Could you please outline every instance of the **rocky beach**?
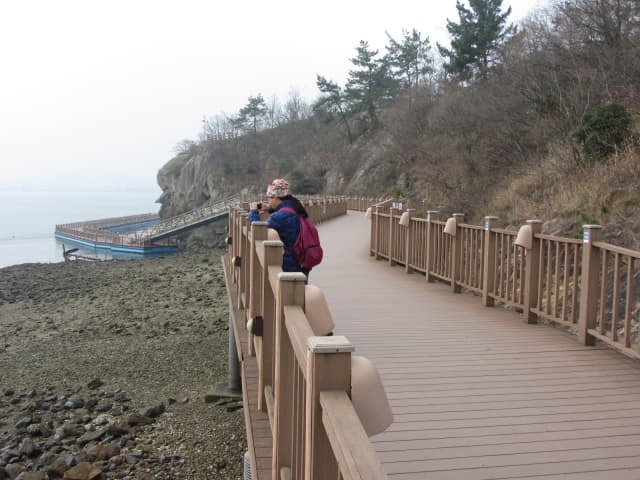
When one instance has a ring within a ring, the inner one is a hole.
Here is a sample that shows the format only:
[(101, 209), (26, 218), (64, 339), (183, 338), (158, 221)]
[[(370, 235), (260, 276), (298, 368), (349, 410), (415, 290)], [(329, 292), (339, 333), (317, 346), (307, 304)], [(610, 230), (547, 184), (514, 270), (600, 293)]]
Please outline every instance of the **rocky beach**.
[(0, 269), (0, 479), (40, 480), (47, 479), (242, 479), (244, 453), (246, 449), (242, 403), (236, 400), (208, 401), (207, 395), (217, 383), (227, 380), (228, 308), (221, 262), (222, 250), (200, 248), (161, 258), (16, 265)]

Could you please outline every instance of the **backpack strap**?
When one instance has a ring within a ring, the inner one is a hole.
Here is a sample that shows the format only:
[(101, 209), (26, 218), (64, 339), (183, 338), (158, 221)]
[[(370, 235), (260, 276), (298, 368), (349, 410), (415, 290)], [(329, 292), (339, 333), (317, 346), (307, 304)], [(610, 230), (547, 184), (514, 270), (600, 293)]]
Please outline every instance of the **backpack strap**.
[(283, 211), (287, 211), (293, 213), (298, 216), (300, 215), (294, 210), (294, 209), (290, 207), (285, 206), (281, 208), (278, 210)]

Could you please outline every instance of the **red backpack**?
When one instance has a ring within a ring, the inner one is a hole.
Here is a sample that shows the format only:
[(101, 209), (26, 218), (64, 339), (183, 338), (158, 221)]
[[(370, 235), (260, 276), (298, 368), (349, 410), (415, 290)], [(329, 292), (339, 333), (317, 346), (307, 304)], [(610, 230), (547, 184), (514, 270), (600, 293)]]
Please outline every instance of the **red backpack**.
[(291, 248), (291, 252), (296, 260), (303, 268), (310, 269), (321, 263), (323, 256), (323, 251), (321, 246), (317, 229), (308, 217), (304, 217), (298, 214), (293, 208), (288, 207), (284, 207), (279, 210), (289, 211), (297, 215), (299, 219), (300, 227), (299, 235)]

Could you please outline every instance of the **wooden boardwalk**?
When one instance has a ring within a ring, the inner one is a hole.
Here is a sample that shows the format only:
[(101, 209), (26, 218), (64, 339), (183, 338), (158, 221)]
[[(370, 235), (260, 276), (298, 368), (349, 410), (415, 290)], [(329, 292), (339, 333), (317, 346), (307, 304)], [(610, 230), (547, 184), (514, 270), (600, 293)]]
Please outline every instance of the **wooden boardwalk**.
[(388, 262), (368, 256), (370, 222), (361, 213), (353, 212), (319, 226), (325, 253), (324, 262), (312, 272), (310, 281), (323, 289), (336, 323), (336, 334), (347, 336), (356, 347), (355, 355), (364, 355), (373, 361), (381, 374), (396, 420), (388, 430), (372, 439), (390, 480), (489, 479), (640, 479), (640, 365), (606, 348), (579, 346), (575, 337), (545, 325), (525, 325), (517, 314), (498, 307), (483, 307), (479, 297), (469, 294), (453, 294), (445, 284), (427, 283), (421, 274), (406, 274), (403, 266), (391, 267)]

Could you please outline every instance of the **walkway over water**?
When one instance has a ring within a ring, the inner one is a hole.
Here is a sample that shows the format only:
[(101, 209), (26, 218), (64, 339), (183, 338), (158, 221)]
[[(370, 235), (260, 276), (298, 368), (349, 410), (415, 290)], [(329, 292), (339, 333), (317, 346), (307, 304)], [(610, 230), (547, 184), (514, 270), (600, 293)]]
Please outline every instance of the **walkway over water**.
[(355, 354), (371, 358), (381, 375), (394, 415), (394, 423), (383, 433), (371, 438), (390, 480), (485, 479), (640, 479), (640, 369), (638, 363), (608, 348), (581, 346), (574, 337), (550, 326), (525, 324), (519, 314), (499, 307), (483, 307), (477, 295), (452, 293), (448, 284), (426, 283), (423, 274), (407, 274), (402, 266), (394, 267), (369, 255), (370, 221), (356, 211), (318, 226), (326, 256), (321, 265), (312, 271), (309, 282), (322, 288), (336, 324), (335, 334), (344, 335), (356, 346)]

